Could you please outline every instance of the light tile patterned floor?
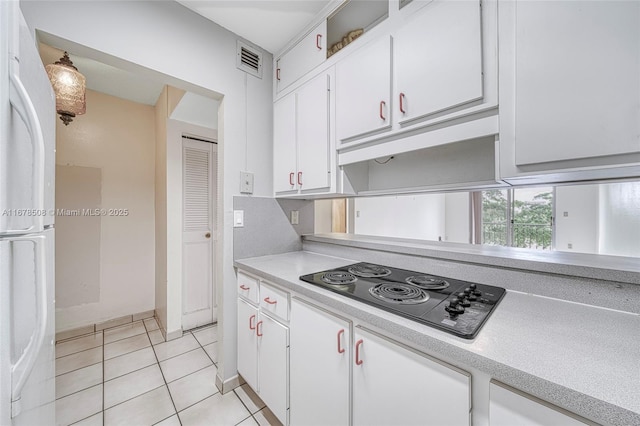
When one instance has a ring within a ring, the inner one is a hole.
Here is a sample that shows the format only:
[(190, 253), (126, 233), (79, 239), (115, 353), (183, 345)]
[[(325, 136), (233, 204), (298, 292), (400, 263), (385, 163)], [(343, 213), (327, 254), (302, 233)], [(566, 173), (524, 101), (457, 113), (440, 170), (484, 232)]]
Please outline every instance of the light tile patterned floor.
[(279, 425), (278, 421), (246, 384), (222, 396), (216, 387), (218, 330), (216, 325), (185, 332), (181, 339), (165, 342), (155, 319), (150, 318), (128, 324), (106, 329), (96, 333), (59, 342), (56, 346), (56, 425), (108, 426), (115, 425), (137, 426), (158, 425), (166, 426), (253, 425)]

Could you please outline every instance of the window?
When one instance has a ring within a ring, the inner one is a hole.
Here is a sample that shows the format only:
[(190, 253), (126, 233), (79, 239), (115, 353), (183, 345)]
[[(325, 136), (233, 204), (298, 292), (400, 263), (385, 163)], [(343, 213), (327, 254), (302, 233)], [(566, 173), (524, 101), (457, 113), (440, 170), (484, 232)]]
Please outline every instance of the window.
[(482, 244), (509, 246), (545, 250), (551, 250), (553, 246), (553, 233), (554, 189), (550, 187), (542, 187), (538, 188), (528, 188), (482, 191), (482, 212), (481, 216), (482, 226)]

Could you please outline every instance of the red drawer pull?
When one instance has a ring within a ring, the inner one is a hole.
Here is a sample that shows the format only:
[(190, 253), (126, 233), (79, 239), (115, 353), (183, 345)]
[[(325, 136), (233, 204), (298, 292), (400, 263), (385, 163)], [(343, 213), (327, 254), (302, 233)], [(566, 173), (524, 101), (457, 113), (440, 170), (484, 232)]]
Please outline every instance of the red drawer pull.
[(250, 288), (245, 286), (246, 285), (240, 285), (239, 287), (243, 290), (247, 291), (251, 289)]
[(317, 49), (321, 50), (322, 48), (320, 44), (320, 40), (322, 37), (322, 35), (321, 34), (317, 34), (316, 37), (316, 45)]
[(357, 365), (361, 365), (363, 364), (363, 360), (360, 359), (360, 355), (359, 350), (360, 346), (363, 344), (363, 340), (361, 339), (357, 341), (355, 345), (355, 361)]
[(272, 305), (277, 303), (277, 300), (275, 301), (270, 300), (269, 296), (268, 298), (267, 296), (264, 300), (266, 303), (271, 304), (272, 304)]
[(341, 347), (341, 338), (345, 331), (346, 330), (342, 329), (337, 333), (337, 349), (339, 354), (345, 353), (345, 349)]
[(386, 121), (386, 117), (383, 114), (383, 108), (386, 104), (386, 102), (384, 101), (380, 101), (379, 111), (379, 115), (382, 120)]
[(297, 181), (299, 186), (302, 186), (302, 179), (301, 181), (302, 172), (298, 172)]
[(257, 336), (261, 337), (262, 336), (264, 335), (260, 332), (260, 327), (263, 322), (264, 321), (259, 321), (256, 326), (256, 332)]
[(399, 98), (399, 106), (400, 112), (404, 114), (405, 112), (403, 102), (405, 95), (404, 93), (400, 93)]
[(257, 315), (253, 315), (249, 317), (249, 329), (251, 330), (255, 330), (256, 328), (253, 324), (253, 320), (255, 320), (256, 316)]
[(293, 180), (294, 174), (292, 171), (289, 175), (289, 182), (292, 187), (294, 184)]

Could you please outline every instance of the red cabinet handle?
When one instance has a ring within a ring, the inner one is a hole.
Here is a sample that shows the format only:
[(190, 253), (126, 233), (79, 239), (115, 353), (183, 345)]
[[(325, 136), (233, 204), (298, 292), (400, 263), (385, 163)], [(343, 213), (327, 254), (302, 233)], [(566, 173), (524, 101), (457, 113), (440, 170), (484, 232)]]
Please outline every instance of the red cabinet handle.
[(322, 35), (321, 34), (317, 34), (316, 37), (316, 45), (317, 49), (321, 50), (323, 48), (320, 45), (320, 40), (322, 37)]
[(249, 329), (251, 330), (255, 330), (256, 328), (253, 324), (253, 320), (255, 320), (256, 316), (257, 315), (253, 315), (249, 317)]
[(339, 354), (345, 353), (345, 349), (341, 347), (341, 338), (345, 331), (346, 330), (342, 329), (337, 333), (337, 350)]
[(280, 68), (277, 68), (276, 71), (276, 77), (277, 81), (278, 81), (282, 80), (280, 78)]
[(386, 102), (384, 101), (380, 101), (379, 114), (381, 119), (386, 121), (386, 117), (383, 114), (383, 108), (386, 104)]
[(267, 297), (263, 300), (267, 303), (269, 304), (273, 304), (272, 305), (277, 303), (277, 299), (276, 301), (271, 301), (269, 297)]
[(240, 285), (240, 287), (239, 285), (240, 289), (247, 291), (251, 289), (250, 288), (245, 286), (246, 285)]
[(361, 365), (364, 363), (363, 362), (360, 358), (359, 347), (363, 344), (363, 340), (361, 339), (357, 341), (355, 345), (355, 361), (357, 365)]
[(294, 174), (294, 172), (291, 172), (289, 175), (289, 182), (292, 187), (294, 184), (293, 180)]
[(399, 96), (399, 106), (400, 112), (404, 114), (406, 112), (404, 109), (403, 102), (405, 95), (404, 93), (400, 93)]
[(260, 326), (263, 322), (264, 321), (259, 321), (255, 327), (257, 336), (261, 337), (262, 336), (264, 335), (260, 332)]
[(302, 177), (302, 172), (298, 172), (297, 181), (298, 185), (301, 186), (302, 186), (301, 175)]

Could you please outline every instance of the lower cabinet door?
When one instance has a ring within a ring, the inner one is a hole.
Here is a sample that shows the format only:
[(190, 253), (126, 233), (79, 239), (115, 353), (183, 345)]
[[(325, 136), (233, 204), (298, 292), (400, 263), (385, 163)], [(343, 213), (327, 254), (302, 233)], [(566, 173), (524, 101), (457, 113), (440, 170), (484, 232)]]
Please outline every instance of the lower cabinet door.
[(470, 425), (470, 375), (436, 361), (424, 355), (357, 327), (354, 333), (353, 380), (353, 425), (435, 425), (439, 426), (452, 425)]
[(349, 417), (350, 337), (350, 323), (329, 313), (293, 298), (291, 306), (290, 347), (290, 425), (349, 425)]
[(288, 328), (265, 315), (261, 315), (257, 324), (258, 350), (259, 396), (281, 422), (286, 425), (287, 421), (288, 397), (287, 391), (289, 354), (288, 333)]
[(252, 389), (258, 391), (258, 378), (257, 371), (258, 361), (256, 325), (258, 321), (258, 309), (241, 299), (238, 299), (237, 319), (237, 345), (238, 361), (237, 368), (240, 375), (242, 376)]
[(588, 424), (577, 416), (542, 401), (538, 402), (534, 397), (530, 397), (523, 393), (509, 390), (505, 386), (492, 381), (490, 385), (490, 409), (489, 420), (490, 426), (508, 426), (519, 425), (542, 426), (546, 425), (565, 426), (575, 426)]

